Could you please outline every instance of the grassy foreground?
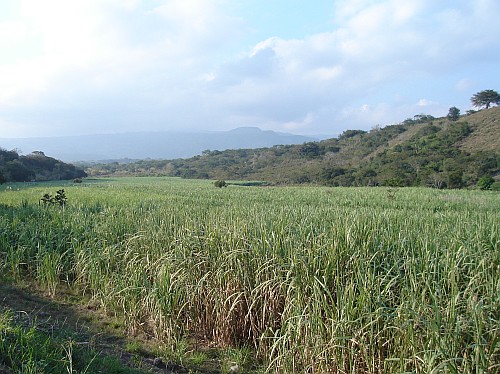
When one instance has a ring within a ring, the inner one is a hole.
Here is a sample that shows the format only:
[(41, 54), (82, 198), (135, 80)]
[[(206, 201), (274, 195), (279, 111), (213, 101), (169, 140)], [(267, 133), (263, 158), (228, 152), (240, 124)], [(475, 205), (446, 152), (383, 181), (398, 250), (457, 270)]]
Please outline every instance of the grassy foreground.
[[(101, 308), (124, 318), (130, 332), (144, 331), (172, 350), (182, 344), (252, 349), (255, 360), (271, 371), (325, 373), (429, 373), (436, 372), (467, 373), (497, 372), (500, 368), (500, 196), (497, 192), (419, 189), (282, 187), (278, 188), (232, 186), (218, 190), (210, 182), (162, 178), (139, 178), (89, 181), (79, 185), (12, 185), (12, 189), (0, 191), (0, 275), (13, 281), (34, 280), (50, 295), (56, 295), (62, 284), (90, 297)], [(39, 205), (40, 197), (64, 187), (68, 201), (65, 207)]]

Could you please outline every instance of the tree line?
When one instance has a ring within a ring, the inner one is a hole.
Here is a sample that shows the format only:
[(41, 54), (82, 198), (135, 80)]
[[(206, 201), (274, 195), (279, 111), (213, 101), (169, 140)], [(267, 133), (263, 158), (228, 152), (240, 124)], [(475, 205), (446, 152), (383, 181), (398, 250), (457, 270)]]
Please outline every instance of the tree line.
[(43, 181), (54, 180), (70, 180), (72, 179), (86, 177), (87, 173), (81, 168), (75, 166), (47, 156), (42, 151), (36, 151), (26, 155), (21, 155), (15, 150), (7, 150), (0, 147), (0, 183), (11, 182)]

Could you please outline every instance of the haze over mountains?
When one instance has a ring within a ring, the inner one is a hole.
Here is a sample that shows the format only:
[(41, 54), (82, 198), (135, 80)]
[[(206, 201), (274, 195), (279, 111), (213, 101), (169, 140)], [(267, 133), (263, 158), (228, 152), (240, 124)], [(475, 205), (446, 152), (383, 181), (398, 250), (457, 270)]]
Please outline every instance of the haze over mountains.
[(319, 140), (317, 138), (271, 131), (264, 131), (256, 127), (243, 127), (228, 131), (200, 132), (148, 132), (52, 137), (22, 138), (0, 138), (0, 147), (10, 150), (17, 149), (26, 154), (36, 151), (42, 151), (47, 155), (66, 162), (81, 161), (96, 161), (126, 159), (143, 159), (147, 158), (158, 159), (171, 159), (191, 157), (200, 154), (205, 150), (218, 150), (269, 147), (280, 144), (300, 144), (306, 142)]

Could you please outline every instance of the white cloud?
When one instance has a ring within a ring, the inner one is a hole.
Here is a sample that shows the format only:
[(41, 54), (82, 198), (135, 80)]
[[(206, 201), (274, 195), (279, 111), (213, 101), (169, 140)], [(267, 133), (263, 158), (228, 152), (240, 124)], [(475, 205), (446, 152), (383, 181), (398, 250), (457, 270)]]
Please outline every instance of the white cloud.
[(437, 104), (432, 101), (424, 98), (423, 98), (419, 100), (417, 104), (420, 107), (426, 107), (431, 106)]
[(301, 120), (297, 121), (293, 121), (287, 122), (283, 124), (283, 128), (290, 131), (301, 131), (308, 127), (308, 126), (314, 122), (315, 115), (312, 113), (307, 113), (305, 117)]
[[(41, 113), (52, 123), (79, 126), (88, 118), (101, 118), (123, 131), (138, 124), (155, 127), (167, 123), (197, 126), (207, 123), (233, 127), (245, 124), (280, 129), (323, 132), (332, 126), (371, 126), (395, 120), (391, 114), (406, 117), (425, 109), (434, 111), (453, 99), (440, 97), (442, 91), (465, 93), (485, 81), (485, 73), (474, 67), (481, 63), (483, 69), (500, 60), (499, 27), (500, 2), (493, 0), (435, 2), (430, 0), (358, 0), (334, 2), (335, 14), (330, 30), (293, 39), (271, 35), (250, 45), (237, 44), (244, 36), (248, 40), (251, 20), (244, 20), (229, 12), (233, 3), (228, 0), (158, 0), (153, 2), (142, 0), (45, 0), (10, 0), (19, 9), (19, 16), (0, 22), (0, 47), (8, 53), (0, 58), (0, 117), (18, 119), (32, 115), (35, 119)], [(266, 7), (264, 0), (251, 3), (257, 13), (257, 5)], [(490, 72), (491, 85), (500, 79)]]
[[(3, 48), (10, 47), (14, 46), (23, 41), (26, 37), (27, 30), (25, 25), (21, 22), (17, 21), (7, 21), (0, 23), (0, 46)], [(3, 58), (7, 57), (4, 54), (2, 57)]]
[[(204, 0), (164, 1), (162, 5), (150, 10), (141, 8), (145, 3), (137, 0), (124, 2), (118, 1), (76, 0), (70, 2), (63, 0), (20, 0), (20, 20), (0, 23), (0, 46), (14, 31), (18, 40), (37, 50), (37, 54), (25, 60), (22, 52), (17, 59), (1, 66), (4, 72), (0, 78), (9, 88), (3, 92), (2, 103), (9, 99), (14, 102), (28, 90), (27, 81), (34, 81), (31, 94), (44, 92), (40, 88), (50, 89), (54, 82), (61, 83), (60, 78), (69, 73), (82, 75), (82, 81), (93, 80), (102, 83), (106, 80), (115, 85), (118, 79), (133, 77), (137, 72), (171, 71), (170, 77), (178, 78), (175, 69), (188, 69), (202, 64), (204, 60), (202, 48), (211, 48), (217, 45), (224, 46), (220, 39), (231, 19), (225, 19), (217, 6), (221, 2)], [(30, 77), (24, 81), (25, 74)]]
[[(483, 1), (483, 11), (475, 9), (469, 4), (449, 2), (440, 5), (427, 0), (417, 0), (410, 3), (396, 0), (382, 1), (366, 1), (337, 2), (337, 29), (298, 40), (273, 37), (256, 44), (247, 59), (262, 66), (253, 70), (268, 71), (265, 79), (240, 71), (239, 78), (227, 87), (225, 93), (234, 100), (234, 106), (246, 101), (252, 103), (251, 109), (257, 118), (272, 118), (277, 124), (281, 120), (284, 126), (293, 123), (300, 123), (306, 113), (330, 112), (331, 108), (346, 108), (342, 120), (357, 117), (357, 109), (347, 109), (351, 102), (362, 100), (369, 101), (392, 85), (403, 84), (400, 88), (393, 87), (392, 97), (397, 96), (400, 90), (410, 90), (405, 96), (414, 96), (411, 91), (428, 79), (430, 86), (450, 71), (459, 70), (468, 63), (460, 60), (465, 55), (469, 58), (475, 58), (470, 52), (477, 41), (476, 35), (486, 28), (491, 32), (485, 39), (490, 40), (492, 36), (491, 27), (500, 30), (498, 26), (483, 25), (484, 20), (491, 17), (484, 12), (486, 2), (494, 9), (499, 9), (491, 1)], [(392, 117), (382, 113), (391, 110), (399, 114), (399, 109), (418, 113), (423, 107), (434, 112), (442, 107), (437, 101), (415, 97), (416, 104), (393, 103), (393, 107), (387, 103), (376, 111), (364, 107), (365, 120), (372, 122), (367, 116), (381, 121)], [(312, 126), (323, 117), (316, 114), (307, 124)], [(260, 60), (254, 58), (267, 52), (268, 58)], [(289, 112), (279, 109), (284, 105), (290, 108)], [(287, 87), (287, 93), (276, 87)], [(431, 94), (429, 90), (419, 94)], [(277, 110), (268, 110), (273, 105)], [(291, 120), (290, 113), (295, 113)]]
[(203, 36), (211, 33), (212, 22), (218, 20), (220, 16), (217, 5), (217, 1), (203, 0), (185, 0), (181, 1), (169, 0), (158, 6), (150, 12), (160, 15), (171, 24), (172, 28), (178, 33), (191, 33), (199, 36)]
[(320, 81), (329, 81), (339, 77), (342, 73), (343, 68), (340, 66), (334, 66), (330, 67), (321, 67), (314, 69), (311, 70), (307, 75), (310, 79)]
[(205, 73), (201, 75), (200, 79), (205, 82), (211, 82), (215, 80), (216, 78), (216, 77), (215, 73), (211, 72), (207, 73)]
[[(50, 0), (42, 2), (31, 0), (21, 0), (18, 4), (21, 16), (19, 20), (2, 23), (0, 27), (14, 23), (19, 31), (16, 35), (18, 46), (15, 50), (9, 50), (9, 61), (0, 62), (0, 79), (3, 89), (0, 98), (0, 104), (23, 105), (48, 91), (55, 78), (69, 70), (83, 68), (100, 60), (100, 55), (106, 46), (106, 36), (99, 33), (102, 20), (98, 12), (93, 12), (92, 2), (75, 1), (70, 3), (66, 1)], [(0, 40), (4, 39), (0, 34)]]

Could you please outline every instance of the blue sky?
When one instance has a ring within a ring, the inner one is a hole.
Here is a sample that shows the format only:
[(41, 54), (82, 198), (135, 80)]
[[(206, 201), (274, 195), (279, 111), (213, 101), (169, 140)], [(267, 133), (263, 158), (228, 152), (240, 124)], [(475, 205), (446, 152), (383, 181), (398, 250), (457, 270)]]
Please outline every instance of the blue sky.
[(300, 0), (1, 0), (0, 5), (0, 137), (25, 137), (172, 130), (226, 130), (243, 126), (303, 134), (337, 134), (347, 129), (368, 129), (394, 123), (421, 113), (444, 116), (452, 105), (464, 112), (471, 108), (470, 96), (483, 89), (500, 89), (500, 2), (496, 0), (350, 0), (346, 1)]

